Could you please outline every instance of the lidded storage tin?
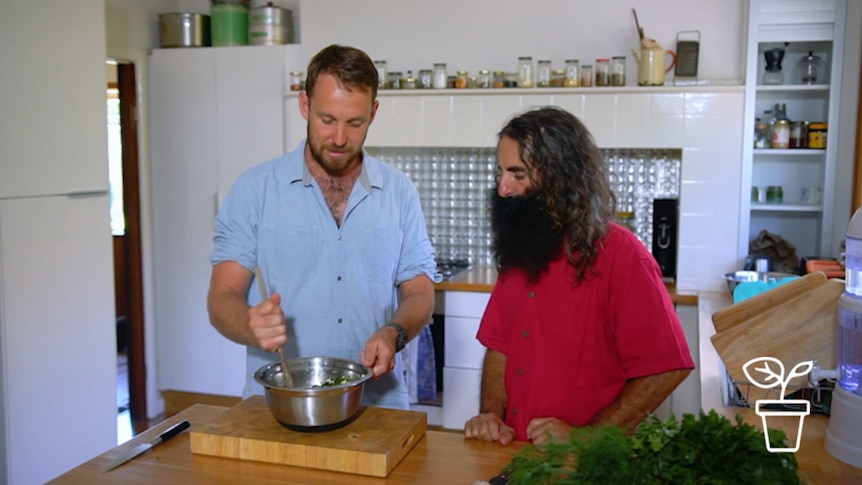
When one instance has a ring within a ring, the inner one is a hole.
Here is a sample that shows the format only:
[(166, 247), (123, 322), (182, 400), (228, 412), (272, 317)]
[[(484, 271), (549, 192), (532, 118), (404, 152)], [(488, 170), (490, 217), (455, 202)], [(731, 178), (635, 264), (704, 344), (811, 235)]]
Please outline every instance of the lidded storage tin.
[(159, 16), (160, 46), (164, 48), (183, 47), (198, 47), (210, 45), (210, 17), (207, 15), (192, 13), (161, 13)]
[(213, 46), (228, 46), (249, 45), (249, 0), (212, 0), (211, 11), (211, 34)]
[(270, 45), (289, 44), (294, 43), (294, 39), (293, 18), (292, 11), (275, 6), (270, 1), (266, 5), (251, 8), (249, 12), (249, 43), (252, 45)]

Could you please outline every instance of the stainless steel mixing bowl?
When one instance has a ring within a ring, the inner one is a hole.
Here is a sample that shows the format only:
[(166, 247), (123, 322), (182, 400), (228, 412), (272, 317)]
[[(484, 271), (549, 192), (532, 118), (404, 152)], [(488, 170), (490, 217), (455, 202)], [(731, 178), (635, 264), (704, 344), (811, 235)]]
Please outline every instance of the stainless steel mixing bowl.
[[(365, 382), (371, 378), (371, 371), (360, 363), (344, 359), (327, 357), (308, 357), (287, 360), (287, 370), (292, 379), (293, 387), (285, 387), (285, 380), (280, 361), (262, 367), (255, 372), (254, 379), (264, 387), (267, 405), (274, 418), (286, 428), (302, 431), (324, 431), (338, 428), (350, 422), (359, 411), (361, 395)], [(337, 380), (346, 377), (350, 382), (333, 385), (325, 385), (327, 380)]]

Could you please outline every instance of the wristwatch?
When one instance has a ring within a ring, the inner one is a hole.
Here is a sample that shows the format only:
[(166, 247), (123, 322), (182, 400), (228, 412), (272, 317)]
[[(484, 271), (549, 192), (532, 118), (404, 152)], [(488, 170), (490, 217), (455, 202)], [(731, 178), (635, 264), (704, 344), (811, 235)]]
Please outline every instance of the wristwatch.
[(396, 347), (396, 352), (403, 350), (407, 343), (408, 339), (407, 333), (404, 327), (400, 324), (393, 322), (389, 322), (384, 325), (384, 327), (390, 327), (394, 328), (397, 332)]

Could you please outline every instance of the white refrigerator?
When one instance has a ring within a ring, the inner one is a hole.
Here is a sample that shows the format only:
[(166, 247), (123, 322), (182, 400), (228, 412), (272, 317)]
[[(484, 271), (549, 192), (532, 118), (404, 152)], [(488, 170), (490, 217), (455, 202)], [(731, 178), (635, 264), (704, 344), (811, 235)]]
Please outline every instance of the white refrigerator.
[(109, 213), (105, 86), (105, 6), (103, 0), (80, 0), (73, 2), (5, 2), (0, 17), (0, 143), (0, 483), (33, 484), (45, 482), (116, 445), (116, 357), (112, 244)]

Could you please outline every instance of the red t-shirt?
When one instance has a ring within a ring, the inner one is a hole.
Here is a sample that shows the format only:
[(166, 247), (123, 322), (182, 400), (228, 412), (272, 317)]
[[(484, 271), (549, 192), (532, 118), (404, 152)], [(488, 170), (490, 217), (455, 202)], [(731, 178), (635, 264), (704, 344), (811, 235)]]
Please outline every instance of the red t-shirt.
[(574, 287), (575, 272), (564, 255), (554, 261), (536, 284), (528, 285), (523, 271), (513, 270), (499, 276), (476, 336), (483, 345), (506, 355), (505, 386), (508, 398), (505, 422), (516, 430), (516, 440), (527, 441), (526, 426), (535, 417), (555, 417), (575, 426), (585, 425), (616, 398), (628, 379), (694, 367), (684, 333), (654, 258), (633, 233), (616, 224), (611, 224), (606, 237), (598, 243), (600, 249), (594, 264), (597, 273)]

